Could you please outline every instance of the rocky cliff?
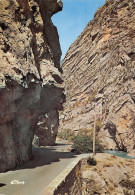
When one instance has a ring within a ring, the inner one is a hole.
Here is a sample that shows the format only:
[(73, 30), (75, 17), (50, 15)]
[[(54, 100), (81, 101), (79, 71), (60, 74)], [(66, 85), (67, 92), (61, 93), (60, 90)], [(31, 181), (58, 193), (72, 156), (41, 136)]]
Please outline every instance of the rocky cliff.
[(82, 182), (82, 195), (97, 194), (102, 194), (115, 195), (115, 194), (119, 195), (123, 195), (127, 194), (134, 195), (135, 191), (135, 178), (134, 173), (135, 175), (135, 168), (134, 170), (135, 165), (135, 161), (132, 159), (126, 159), (114, 156), (107, 154), (102, 154), (98, 153), (95, 158), (97, 163), (97, 165), (96, 166), (92, 166), (84, 163), (82, 167), (82, 178), (81, 176)]
[(97, 134), (106, 149), (117, 149), (126, 151), (134, 155), (135, 153), (135, 4), (134, 0), (113, 0), (115, 1), (107, 0), (104, 6), (98, 9), (92, 21), (88, 24), (83, 32), (71, 46), (68, 51), (63, 62), (63, 66), (65, 82), (65, 88), (67, 96), (67, 101), (64, 106), (64, 111), (61, 115), (60, 131), (68, 128), (77, 131), (85, 128), (86, 129), (92, 131), (95, 116), (96, 114)]
[(44, 190), (44, 195), (48, 194), (49, 195), (53, 194), (54, 195), (62, 194), (75, 195), (95, 195), (93, 194), (103, 195), (107, 194), (108, 195), (134, 195), (135, 193), (135, 163), (134, 159), (126, 159), (108, 154), (102, 153), (103, 154), (99, 153), (93, 158), (90, 157), (86, 158), (82, 158), (78, 163), (76, 161), (72, 162), (68, 168), (67, 168), (50, 184)]
[(0, 171), (8, 170), (30, 159), (32, 155), (32, 142), (34, 134), (38, 136), (40, 145), (54, 144), (57, 132), (59, 121), (58, 110), (62, 109), (62, 104), (65, 98), (63, 91), (61, 75), (62, 70), (60, 66), (61, 48), (60, 50), (59, 38), (56, 27), (53, 24), (51, 20), (51, 16), (62, 9), (62, 2), (55, 0), (22, 0), (1, 0), (0, 3)]

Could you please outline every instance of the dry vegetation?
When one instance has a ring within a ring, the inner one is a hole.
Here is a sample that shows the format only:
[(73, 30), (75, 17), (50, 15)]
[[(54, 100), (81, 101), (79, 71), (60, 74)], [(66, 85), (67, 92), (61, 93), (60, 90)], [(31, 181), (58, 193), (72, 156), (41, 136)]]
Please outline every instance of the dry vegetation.
[[(95, 166), (84, 164), (82, 169), (83, 171), (83, 194), (99, 194), (118, 195), (134, 195), (135, 193), (135, 160), (131, 160), (118, 157), (110, 155), (111, 154), (96, 154), (95, 159), (97, 163), (97, 165)], [(85, 190), (84, 188), (85, 185)]]

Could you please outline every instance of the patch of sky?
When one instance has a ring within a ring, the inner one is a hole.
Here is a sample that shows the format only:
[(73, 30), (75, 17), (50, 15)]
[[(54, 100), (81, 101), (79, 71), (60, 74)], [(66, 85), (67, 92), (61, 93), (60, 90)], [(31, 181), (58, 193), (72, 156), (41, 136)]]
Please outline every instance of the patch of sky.
[(106, 0), (63, 0), (63, 10), (60, 12), (59, 12), (52, 17), (52, 20), (55, 26), (57, 27), (59, 35), (62, 52), (62, 59), (63, 59), (67, 51), (70, 46), (77, 38), (82, 32), (88, 23), (89, 22), (92, 20), (97, 9), (103, 5), (104, 5), (105, 1)]

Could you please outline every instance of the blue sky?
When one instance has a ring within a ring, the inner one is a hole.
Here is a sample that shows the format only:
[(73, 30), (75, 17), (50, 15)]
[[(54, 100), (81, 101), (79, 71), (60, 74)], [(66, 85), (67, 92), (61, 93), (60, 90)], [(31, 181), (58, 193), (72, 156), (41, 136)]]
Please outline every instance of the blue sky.
[(63, 2), (63, 10), (60, 12), (59, 12), (52, 17), (52, 20), (55, 26), (57, 27), (60, 39), (60, 41), (62, 52), (62, 59), (64, 58), (65, 54), (72, 43), (74, 42), (84, 29), (90, 20), (92, 20), (97, 9), (105, 3), (105, 0), (62, 0)]

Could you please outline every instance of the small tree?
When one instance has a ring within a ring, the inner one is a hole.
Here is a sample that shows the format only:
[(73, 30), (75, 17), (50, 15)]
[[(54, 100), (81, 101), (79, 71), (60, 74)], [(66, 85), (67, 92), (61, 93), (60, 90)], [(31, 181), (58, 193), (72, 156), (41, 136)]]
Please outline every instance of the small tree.
[(73, 140), (74, 136), (74, 132), (70, 129), (64, 129), (63, 131), (59, 132), (58, 131), (58, 136), (60, 139), (69, 140)]
[[(74, 137), (73, 142), (73, 146), (72, 146), (77, 153), (88, 153), (93, 151), (93, 140), (91, 136), (85, 135), (78, 135)], [(102, 152), (103, 150), (103, 148), (99, 142), (98, 138), (97, 140), (96, 138), (96, 151), (98, 152)]]

